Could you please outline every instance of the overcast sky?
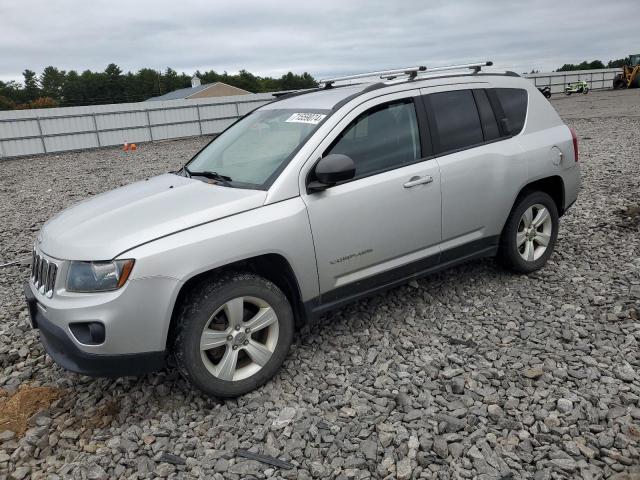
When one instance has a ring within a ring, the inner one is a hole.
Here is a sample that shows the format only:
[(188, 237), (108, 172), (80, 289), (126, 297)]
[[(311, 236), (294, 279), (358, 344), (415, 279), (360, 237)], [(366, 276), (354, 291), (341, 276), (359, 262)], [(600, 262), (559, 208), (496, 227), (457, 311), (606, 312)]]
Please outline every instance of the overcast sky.
[(500, 68), (521, 72), (533, 69), (548, 71), (564, 64), (596, 59), (605, 61), (640, 52), (638, 23), (640, 18), (640, 0), (523, 1), (511, 0), (371, 0), (260, 1), (130, 0), (0, 0), (0, 80), (22, 80), (21, 73), (26, 67), (40, 73), (45, 66), (52, 65), (65, 70), (102, 70), (112, 61), (126, 71), (147, 67), (162, 69), (169, 67), (191, 74), (197, 69), (236, 72), (242, 68), (259, 75), (280, 75), (290, 70), (297, 73), (307, 71), (316, 77), (421, 64), (434, 66), (452, 63), (490, 59)]

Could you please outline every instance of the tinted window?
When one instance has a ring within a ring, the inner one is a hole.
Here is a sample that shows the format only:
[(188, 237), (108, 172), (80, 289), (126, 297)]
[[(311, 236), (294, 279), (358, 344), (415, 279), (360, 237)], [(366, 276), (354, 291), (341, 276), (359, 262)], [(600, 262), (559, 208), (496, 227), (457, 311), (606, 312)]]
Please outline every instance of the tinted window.
[(471, 90), (458, 90), (432, 94), (427, 96), (427, 103), (436, 131), (436, 146), (437, 154), (472, 146), (483, 142), (483, 135), (480, 120), (473, 95)]
[(356, 166), (356, 178), (395, 168), (412, 163), (421, 158), (419, 131), (414, 103), (410, 100), (378, 106), (362, 114), (345, 129), (325, 154), (338, 153), (347, 155), (353, 159)]
[(485, 141), (489, 141), (494, 140), (500, 137), (500, 134), (497, 122), (492, 108), (485, 91), (480, 89), (474, 90), (473, 91), (474, 96), (480, 117)]
[(499, 100), (505, 115), (508, 120), (512, 135), (518, 134), (522, 129), (524, 125), (527, 111), (527, 93), (525, 89), (498, 88), (495, 91)]

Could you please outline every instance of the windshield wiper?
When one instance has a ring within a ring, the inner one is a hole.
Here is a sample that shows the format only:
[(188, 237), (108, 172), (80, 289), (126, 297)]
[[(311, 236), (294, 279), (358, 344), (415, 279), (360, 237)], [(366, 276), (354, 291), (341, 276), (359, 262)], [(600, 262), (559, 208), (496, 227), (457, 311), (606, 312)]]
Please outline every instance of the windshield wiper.
[(185, 166), (184, 169), (189, 175), (191, 177), (196, 176), (200, 176), (214, 180), (219, 182), (228, 187), (232, 187), (231, 183), (232, 179), (231, 177), (220, 174), (216, 172), (207, 170), (203, 171), (192, 171)]

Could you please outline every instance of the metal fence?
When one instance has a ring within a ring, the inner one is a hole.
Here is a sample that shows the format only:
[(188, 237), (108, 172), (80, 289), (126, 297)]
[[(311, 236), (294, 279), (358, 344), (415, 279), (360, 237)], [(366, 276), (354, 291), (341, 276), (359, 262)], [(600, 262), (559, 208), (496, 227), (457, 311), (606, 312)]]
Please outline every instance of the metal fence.
[[(259, 106), (274, 99), (271, 93), (191, 100), (175, 100), (92, 106), (13, 111), (0, 111), (0, 158), (12, 157), (117, 145), (127, 142), (144, 142), (218, 133), (239, 117)], [(585, 79), (593, 90), (611, 88), (613, 79), (620, 69), (602, 69), (581, 71), (541, 73), (523, 75), (537, 86), (550, 86), (552, 93), (562, 93), (567, 84)]]
[(537, 87), (550, 86), (552, 94), (559, 93), (563, 93), (565, 88), (568, 84), (583, 80), (587, 81), (590, 89), (595, 90), (612, 88), (612, 83), (615, 76), (623, 70), (617, 68), (610, 69), (586, 70), (563, 72), (537, 73), (523, 75), (528, 79), (532, 80)]
[(204, 99), (160, 101), (120, 104), (0, 112), (0, 158), (38, 154), (117, 145), (127, 142), (132, 143), (153, 141), (218, 133), (239, 117), (275, 98), (270, 94), (254, 94)]

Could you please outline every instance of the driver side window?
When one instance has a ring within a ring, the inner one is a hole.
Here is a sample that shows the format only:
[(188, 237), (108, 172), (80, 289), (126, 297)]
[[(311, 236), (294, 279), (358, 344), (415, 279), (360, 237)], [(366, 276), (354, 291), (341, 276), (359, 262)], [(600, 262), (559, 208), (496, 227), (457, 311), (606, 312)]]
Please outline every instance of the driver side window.
[(356, 166), (355, 179), (397, 168), (416, 162), (421, 158), (420, 138), (415, 107), (412, 99), (403, 99), (374, 107), (358, 116), (333, 142), (324, 155), (335, 154), (343, 154), (352, 158)]

